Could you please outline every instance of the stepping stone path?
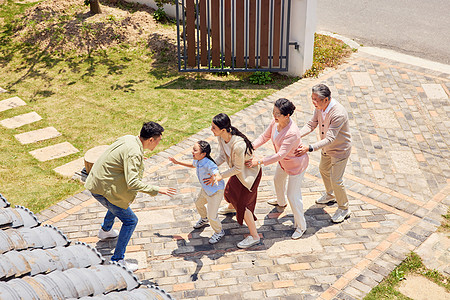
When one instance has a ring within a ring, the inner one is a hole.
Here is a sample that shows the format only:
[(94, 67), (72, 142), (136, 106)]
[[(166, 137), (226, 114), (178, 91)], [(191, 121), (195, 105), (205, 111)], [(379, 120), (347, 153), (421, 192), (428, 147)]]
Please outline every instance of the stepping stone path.
[(79, 150), (77, 149), (72, 145), (68, 142), (65, 142), (46, 147), (31, 151), (29, 153), (34, 157), (40, 161), (46, 161), (66, 156), (75, 153), (79, 152)]
[(82, 157), (58, 167), (54, 169), (54, 171), (61, 175), (66, 177), (70, 177), (74, 176), (75, 173), (79, 172), (83, 169), (84, 165), (84, 158)]
[(57, 137), (61, 135), (54, 127), (49, 127), (41, 129), (40, 129), (19, 134), (15, 135), (15, 138), (22, 144), (27, 144), (35, 142), (49, 139)]
[[(18, 97), (15, 97), (0, 101), (0, 112), (3, 111), (10, 109), (15, 107), (22, 106), (26, 105), (26, 103)], [(6, 90), (0, 88), (0, 93), (6, 92)]]
[(12, 129), (13, 129), (29, 124), (33, 123), (42, 119), (42, 117), (35, 112), (32, 112), (20, 115), (0, 121), (0, 124), (7, 128)]
[[(46, 161), (63, 157), (80, 151), (68, 142), (64, 142), (58, 144), (34, 150), (29, 152), (34, 157), (40, 161)], [(62, 135), (55, 127), (47, 127), (45, 128), (39, 129), (15, 135), (15, 138), (22, 144), (29, 144), (58, 137)], [(13, 129), (36, 122), (43, 118), (35, 112), (31, 112), (25, 114), (19, 115), (6, 119), (0, 121), (0, 125), (1, 125), (9, 129)], [(83, 157), (74, 161), (54, 169), (58, 173), (64, 176), (71, 177), (78, 171), (83, 168)], [(25, 106), (27, 103), (18, 97), (13, 97), (8, 99), (0, 101), (0, 112), (8, 110), (16, 107)], [(4, 93), (8, 91), (0, 87), (0, 93)]]

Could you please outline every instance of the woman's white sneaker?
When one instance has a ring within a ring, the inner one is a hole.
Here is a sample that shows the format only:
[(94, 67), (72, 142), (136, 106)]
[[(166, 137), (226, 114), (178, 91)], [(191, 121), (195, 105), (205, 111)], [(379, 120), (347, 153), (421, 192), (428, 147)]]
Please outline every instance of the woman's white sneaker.
[(220, 207), (218, 211), (218, 214), (224, 215), (232, 213), (236, 213), (236, 210), (233, 208), (229, 208), (228, 205), (226, 205), (221, 207)]
[(256, 239), (253, 238), (253, 236), (249, 235), (242, 241), (237, 244), (237, 247), (243, 249), (248, 248), (259, 243), (260, 242), (260, 238)]
[(303, 230), (299, 228), (297, 228), (292, 235), (291, 238), (295, 240), (298, 239), (300, 239), (303, 235), (306, 230), (307, 229)]

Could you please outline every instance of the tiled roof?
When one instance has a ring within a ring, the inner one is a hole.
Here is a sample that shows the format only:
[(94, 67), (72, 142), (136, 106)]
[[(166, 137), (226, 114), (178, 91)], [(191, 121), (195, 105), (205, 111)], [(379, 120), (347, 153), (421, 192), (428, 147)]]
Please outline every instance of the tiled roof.
[(20, 206), (12, 207), (0, 193), (0, 299), (14, 300), (63, 299), (159, 299), (164, 300), (173, 298), (155, 285), (145, 285), (130, 271), (120, 264), (107, 262), (98, 251), (85, 243), (77, 242), (72, 242), (59, 230), (55, 227), (50, 225), (43, 225), (29, 209)]

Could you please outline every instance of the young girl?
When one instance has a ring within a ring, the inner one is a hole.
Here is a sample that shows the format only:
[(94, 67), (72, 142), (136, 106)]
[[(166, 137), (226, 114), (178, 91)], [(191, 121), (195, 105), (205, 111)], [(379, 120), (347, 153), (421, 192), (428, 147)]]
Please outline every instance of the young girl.
[[(192, 156), (193, 154), (193, 163), (181, 162), (172, 157), (168, 158), (172, 163), (196, 169), (197, 176), (202, 188), (195, 203), (197, 210), (200, 215), (200, 219), (194, 226), (195, 230), (206, 226), (209, 220), (211, 226), (215, 232), (209, 240), (209, 243), (214, 244), (218, 242), (225, 234), (218, 216), (218, 212), (219, 206), (224, 194), (224, 181), (220, 180), (216, 184), (208, 185), (204, 183), (204, 179), (214, 176), (219, 173), (218, 167), (210, 155), (212, 149), (207, 141), (198, 141), (193, 147)], [(206, 210), (205, 206), (206, 202), (208, 204)]]

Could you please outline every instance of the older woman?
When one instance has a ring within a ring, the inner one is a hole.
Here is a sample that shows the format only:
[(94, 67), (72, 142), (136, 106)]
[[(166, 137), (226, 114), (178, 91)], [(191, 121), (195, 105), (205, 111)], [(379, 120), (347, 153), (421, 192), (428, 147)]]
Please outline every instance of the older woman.
[(224, 198), (229, 204), (229, 208), (225, 209), (236, 211), (237, 221), (241, 226), (245, 220), (251, 234), (236, 245), (240, 248), (247, 248), (259, 243), (260, 238), (256, 229), (254, 210), (256, 205), (257, 191), (261, 177), (261, 170), (259, 165), (249, 167), (245, 165), (245, 162), (252, 159), (253, 146), (246, 136), (240, 132), (237, 128), (231, 126), (230, 118), (226, 114), (220, 113), (213, 118), (211, 130), (218, 139), (220, 154), (215, 160), (218, 166), (226, 161), (230, 169), (204, 180), (208, 184), (213, 184), (225, 178), (230, 178), (227, 183), (224, 193)]
[(273, 114), (274, 118), (269, 126), (253, 143), (255, 150), (271, 139), (275, 149), (276, 154), (259, 159), (255, 157), (246, 164), (250, 167), (261, 165), (267, 165), (278, 162), (274, 177), (274, 182), (277, 200), (268, 200), (269, 204), (282, 206), (286, 206), (286, 180), (287, 182), (287, 197), (294, 215), (294, 225), (296, 229), (292, 235), (292, 239), (299, 239), (306, 230), (306, 223), (303, 211), (303, 207), (301, 191), (301, 187), (305, 171), (308, 165), (309, 159), (307, 154), (297, 157), (294, 152), (301, 143), (300, 132), (298, 127), (290, 118), (295, 110), (295, 106), (289, 99), (281, 98), (274, 103)]

